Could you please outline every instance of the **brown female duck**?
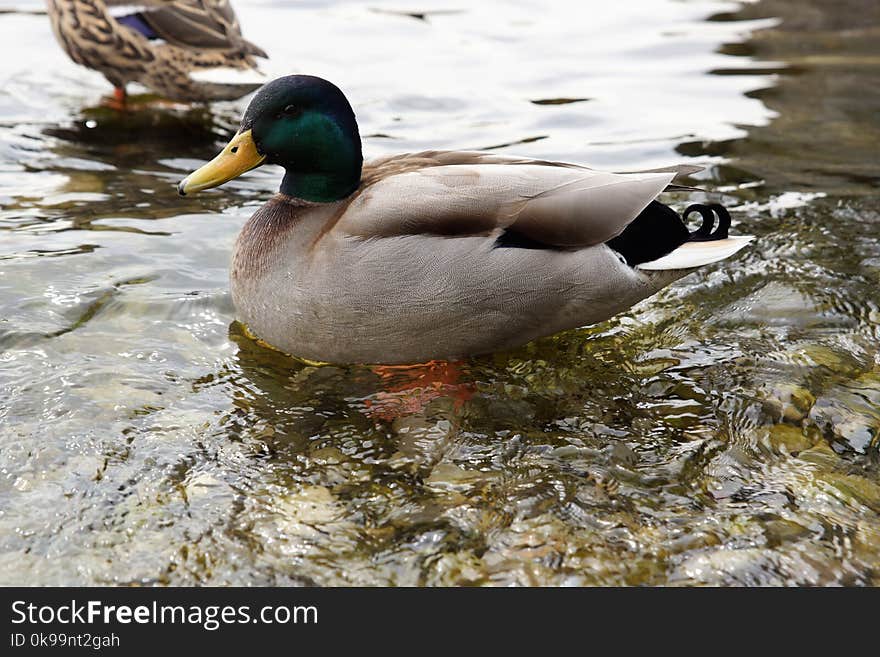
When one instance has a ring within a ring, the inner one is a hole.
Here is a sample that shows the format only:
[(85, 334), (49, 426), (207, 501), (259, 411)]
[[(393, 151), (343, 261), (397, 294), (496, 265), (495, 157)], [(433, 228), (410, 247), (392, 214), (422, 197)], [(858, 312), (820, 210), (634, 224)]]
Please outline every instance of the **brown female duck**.
[[(263, 50), (243, 38), (235, 13), (227, 0), (144, 0), (134, 3), (123, 0), (47, 0), (48, 13), (57, 39), (73, 61), (103, 74), (114, 87), (117, 101), (124, 104), (126, 83), (137, 82), (171, 101), (200, 102), (235, 99), (253, 91), (259, 84), (220, 84), (197, 81), (190, 76), (192, 72), (222, 67), (256, 69), (255, 57), (267, 57)], [(131, 4), (138, 4), (139, 10), (130, 10)], [(120, 15), (110, 10), (120, 7)]]

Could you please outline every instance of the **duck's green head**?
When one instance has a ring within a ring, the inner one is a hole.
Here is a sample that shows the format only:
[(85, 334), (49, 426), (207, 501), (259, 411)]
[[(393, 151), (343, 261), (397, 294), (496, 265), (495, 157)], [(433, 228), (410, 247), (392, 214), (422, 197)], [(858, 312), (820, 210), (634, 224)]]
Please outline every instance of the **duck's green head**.
[(353, 110), (342, 92), (332, 83), (314, 76), (292, 75), (277, 79), (263, 86), (253, 98), (244, 115), (238, 132), (220, 154), (207, 164), (191, 174), (179, 184), (178, 191), (182, 195), (217, 186), (265, 163), (282, 165), (286, 171), (281, 187), (281, 193), (314, 202), (331, 202), (349, 196), (359, 186), (362, 163), (361, 141)]

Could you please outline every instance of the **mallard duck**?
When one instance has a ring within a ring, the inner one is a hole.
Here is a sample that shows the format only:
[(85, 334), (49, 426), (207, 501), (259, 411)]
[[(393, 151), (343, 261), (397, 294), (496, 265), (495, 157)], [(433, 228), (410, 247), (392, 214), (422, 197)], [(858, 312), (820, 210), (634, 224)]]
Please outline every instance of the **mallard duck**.
[(387, 157), (363, 164), (358, 125), (348, 100), (334, 84), (320, 78), (294, 74), (263, 85), (249, 104), (236, 135), (214, 159), (179, 182), (181, 196), (214, 187), (264, 163), (280, 164), (286, 170), (278, 193), (252, 215), (237, 238), (231, 268), (231, 292), (239, 319), (259, 338), (282, 351), (308, 359), (343, 363), (396, 364), (458, 358), (508, 349), (557, 332), (606, 320), (702, 265), (721, 260), (739, 251), (751, 238), (726, 236), (731, 217), (722, 206), (695, 205), (685, 211), (703, 215), (702, 227), (690, 234), (680, 214), (656, 199), (686, 167), (623, 174), (603, 172), (576, 165), (471, 152), (433, 151)]
[[(243, 69), (256, 68), (255, 57), (267, 57), (263, 50), (243, 38), (235, 13), (227, 0), (140, 0), (136, 3), (122, 0), (47, 0), (48, 13), (58, 41), (73, 61), (102, 73), (115, 88), (116, 102), (124, 105), (126, 83), (136, 82), (173, 101), (198, 102), (235, 99), (253, 91), (259, 84), (222, 84), (197, 81), (190, 76), (191, 72), (222, 67)], [(118, 6), (122, 15), (114, 15), (109, 8)], [(132, 4), (139, 5), (137, 10), (130, 9)]]

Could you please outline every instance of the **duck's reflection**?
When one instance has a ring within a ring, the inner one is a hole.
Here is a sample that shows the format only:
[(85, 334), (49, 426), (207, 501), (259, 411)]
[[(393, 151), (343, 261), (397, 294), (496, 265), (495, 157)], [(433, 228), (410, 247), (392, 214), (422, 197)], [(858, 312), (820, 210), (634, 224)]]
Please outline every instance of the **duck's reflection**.
[[(22, 168), (4, 173), (0, 182), (0, 216), (13, 218), (18, 226), (41, 225), (41, 233), (55, 233), (68, 230), (91, 230), (97, 220), (120, 218), (154, 220), (186, 214), (221, 210), (231, 204), (228, 197), (207, 198), (192, 202), (179, 198), (173, 187), (184, 168), (214, 150), (214, 144), (234, 132), (235, 116), (221, 108), (167, 106), (156, 104), (154, 95), (135, 96), (130, 110), (122, 112), (103, 106), (83, 108), (61, 123), (25, 125), (15, 133), (5, 131), (1, 154)], [(144, 227), (101, 225), (100, 230), (144, 231)]]
[(152, 94), (131, 95), (124, 109), (115, 106), (112, 97), (105, 97), (99, 105), (82, 108), (67, 124), (47, 127), (43, 132), (47, 135), (78, 144), (139, 148), (150, 151), (154, 157), (180, 157), (195, 148), (204, 157), (203, 149), (234, 132), (235, 122), (233, 113), (205, 105), (184, 105), (170, 102)]

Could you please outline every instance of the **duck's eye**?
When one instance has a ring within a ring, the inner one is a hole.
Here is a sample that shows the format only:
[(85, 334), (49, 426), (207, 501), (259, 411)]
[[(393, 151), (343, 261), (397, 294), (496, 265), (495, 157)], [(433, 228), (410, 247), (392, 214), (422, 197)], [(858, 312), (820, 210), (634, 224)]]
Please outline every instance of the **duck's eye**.
[(279, 117), (285, 116), (288, 117), (294, 117), (300, 115), (303, 111), (296, 105), (291, 104), (286, 106), (279, 114)]

